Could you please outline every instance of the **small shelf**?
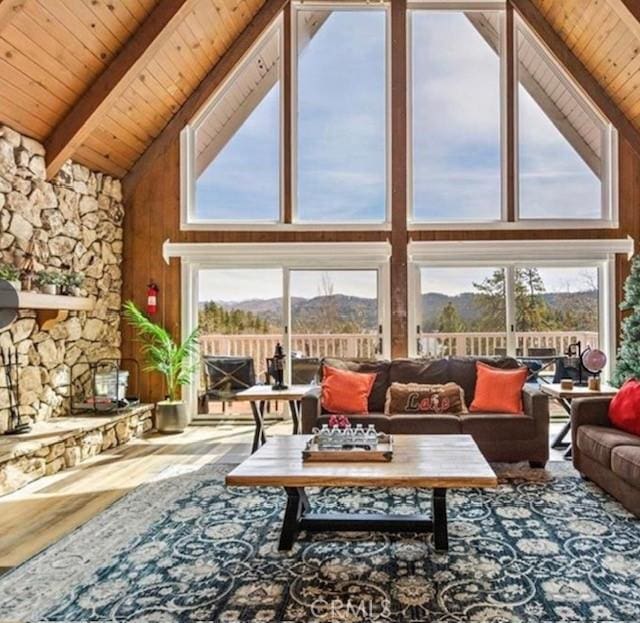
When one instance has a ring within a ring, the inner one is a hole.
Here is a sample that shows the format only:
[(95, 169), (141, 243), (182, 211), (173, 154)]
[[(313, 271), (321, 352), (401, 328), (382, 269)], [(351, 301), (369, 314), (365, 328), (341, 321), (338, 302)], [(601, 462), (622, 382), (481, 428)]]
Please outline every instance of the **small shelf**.
[(53, 295), (34, 292), (19, 292), (19, 308), (23, 309), (46, 310), (89, 311), (93, 309), (94, 304), (90, 298), (61, 295)]
[(20, 292), (19, 293), (19, 309), (32, 309), (36, 311), (38, 323), (42, 329), (48, 330), (54, 327), (57, 323), (67, 319), (70, 311), (91, 311), (94, 307), (94, 301), (90, 298), (61, 295), (53, 295), (34, 292)]

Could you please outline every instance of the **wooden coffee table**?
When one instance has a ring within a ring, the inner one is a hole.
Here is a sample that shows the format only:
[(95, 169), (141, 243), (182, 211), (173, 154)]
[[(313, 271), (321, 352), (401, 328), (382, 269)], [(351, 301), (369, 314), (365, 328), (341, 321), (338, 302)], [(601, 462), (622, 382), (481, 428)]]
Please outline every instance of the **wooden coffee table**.
[[(435, 549), (448, 550), (446, 489), (473, 487), (497, 487), (497, 478), (470, 435), (394, 435), (394, 456), (391, 462), (326, 462), (302, 463), (302, 451), (310, 435), (294, 436), (275, 436), (226, 476), (226, 484), (230, 486), (283, 487), (288, 495), (279, 544), (279, 550), (290, 550), (300, 530), (316, 532), (337, 531), (428, 532), (433, 532)], [(309, 487), (408, 487), (432, 489), (432, 517), (420, 515), (349, 514), (326, 514), (312, 513), (304, 488)]]

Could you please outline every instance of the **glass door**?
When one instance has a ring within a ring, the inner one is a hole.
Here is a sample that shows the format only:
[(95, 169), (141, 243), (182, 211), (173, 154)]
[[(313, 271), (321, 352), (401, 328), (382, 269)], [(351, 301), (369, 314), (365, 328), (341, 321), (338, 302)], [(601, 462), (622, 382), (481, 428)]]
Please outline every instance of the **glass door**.
[(416, 353), (423, 357), (472, 356), (486, 356), (505, 355), (507, 351), (507, 270), (503, 267), (450, 266), (421, 267), (419, 279), (420, 286), (417, 304), (418, 314), (416, 318)]
[[(272, 356), (277, 342), (284, 343), (284, 305), (283, 270), (279, 268), (259, 269), (252, 268), (226, 269), (202, 269), (198, 271), (198, 302), (197, 317), (200, 330), (200, 352), (203, 364), (199, 393), (201, 403), (207, 403), (206, 413), (216, 413), (225, 407), (223, 397), (248, 386), (266, 381), (267, 358)], [(205, 413), (203, 405), (199, 403), (199, 413)], [(208, 401), (202, 398), (205, 394), (209, 396)]]
[(308, 383), (316, 377), (320, 359), (324, 357), (357, 358), (374, 358), (383, 354), (382, 324), (380, 318), (377, 270), (333, 270), (290, 270), (289, 277), (291, 328), (290, 348), (291, 362), (291, 379), (293, 383)]
[(566, 352), (569, 345), (580, 342), (582, 349), (589, 347), (599, 348), (599, 285), (598, 268), (594, 266), (570, 266), (554, 267), (529, 265), (514, 267), (515, 335), (518, 352), (526, 356), (561, 355)]

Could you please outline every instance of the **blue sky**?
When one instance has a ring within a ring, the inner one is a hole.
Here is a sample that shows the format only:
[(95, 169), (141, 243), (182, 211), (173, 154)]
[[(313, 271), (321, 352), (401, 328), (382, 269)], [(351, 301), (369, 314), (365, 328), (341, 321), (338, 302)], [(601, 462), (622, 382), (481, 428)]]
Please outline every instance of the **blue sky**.
[[(303, 220), (382, 220), (385, 212), (385, 95), (384, 12), (378, 10), (333, 12), (301, 53), (299, 62), (298, 179), (298, 215)], [(416, 216), (423, 219), (481, 219), (500, 218), (499, 72), (498, 57), (461, 12), (416, 11), (412, 13), (414, 204)], [(205, 218), (277, 220), (279, 212), (279, 89), (276, 84), (197, 182), (198, 215)], [(520, 180), (521, 212), (524, 217), (599, 215), (599, 181), (527, 93), (520, 89)]]

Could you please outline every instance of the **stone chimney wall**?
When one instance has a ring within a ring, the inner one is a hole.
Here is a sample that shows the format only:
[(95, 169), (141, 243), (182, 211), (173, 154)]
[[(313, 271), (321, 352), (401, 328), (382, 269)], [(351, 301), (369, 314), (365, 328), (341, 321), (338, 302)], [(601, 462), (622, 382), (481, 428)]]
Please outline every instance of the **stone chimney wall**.
[[(69, 317), (49, 330), (41, 330), (33, 310), (22, 310), (17, 320), (8, 328), (0, 329), (0, 347), (16, 346), (20, 364), (20, 414), (37, 422), (67, 413), (71, 365), (75, 376), (88, 370), (83, 361), (120, 356), (121, 267), (123, 238), (123, 209), (120, 180), (68, 161), (51, 182), (46, 181), (44, 147), (39, 143), (0, 124), (0, 261), (21, 265), (33, 242), (36, 253), (34, 270), (51, 269), (69, 270), (85, 273), (83, 293), (95, 302), (95, 308), (89, 312), (70, 312)], [(6, 428), (8, 399), (3, 373), (0, 369), (0, 433)]]

